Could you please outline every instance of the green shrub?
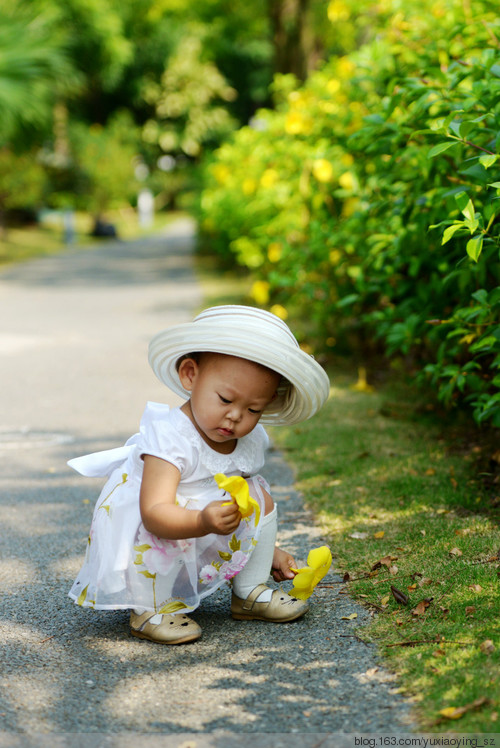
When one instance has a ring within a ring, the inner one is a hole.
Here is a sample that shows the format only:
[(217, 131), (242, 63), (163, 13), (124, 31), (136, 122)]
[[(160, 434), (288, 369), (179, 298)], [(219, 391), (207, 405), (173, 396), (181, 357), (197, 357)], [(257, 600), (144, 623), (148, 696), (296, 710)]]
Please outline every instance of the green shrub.
[(420, 378), (435, 385), (444, 403), (469, 403), (477, 421), (500, 425), (500, 296), (499, 231), (496, 219), (500, 209), (500, 176), (497, 159), (500, 130), (500, 67), (494, 6), (488, 2), (475, 3), (477, 19), (464, 16), (462, 3), (406, 3), (404, 12), (392, 1), (393, 12), (374, 41), (348, 57), (331, 60), (300, 89), (289, 76), (275, 81), (277, 110), (260, 112), (252, 126), (240, 129), (207, 166), (200, 210), (201, 242), (227, 261), (231, 258), (255, 272), (254, 299), (285, 317), (289, 308), (301, 317), (315, 349), (337, 350), (343, 341), (381, 347), (389, 356), (404, 356)]

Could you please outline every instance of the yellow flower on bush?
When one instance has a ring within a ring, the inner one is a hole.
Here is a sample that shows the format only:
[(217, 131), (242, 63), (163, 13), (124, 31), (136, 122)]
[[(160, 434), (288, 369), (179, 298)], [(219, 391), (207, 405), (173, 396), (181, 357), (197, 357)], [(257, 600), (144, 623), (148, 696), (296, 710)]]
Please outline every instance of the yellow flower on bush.
[(275, 304), (270, 308), (270, 312), (274, 314), (278, 317), (283, 320), (286, 320), (288, 317), (288, 313), (286, 309), (286, 308), (281, 305), (277, 304)]
[(270, 284), (265, 281), (258, 280), (253, 283), (250, 293), (253, 299), (260, 305), (265, 305), (269, 300), (269, 292)]
[(328, 6), (327, 11), (327, 15), (329, 20), (333, 23), (339, 21), (344, 21), (349, 19), (350, 13), (349, 9), (345, 3), (340, 0), (331, 0)]
[(353, 174), (349, 171), (343, 173), (339, 178), (339, 183), (341, 187), (348, 190), (352, 190), (355, 186), (355, 182)]
[(287, 115), (285, 122), (285, 132), (292, 135), (303, 134), (309, 134), (312, 129), (312, 121), (311, 117), (300, 112), (296, 111), (290, 111)]
[(218, 183), (222, 185), (226, 183), (230, 175), (230, 171), (228, 167), (224, 164), (216, 164), (213, 168), (213, 172), (216, 179)]
[(328, 546), (321, 546), (309, 552), (307, 560), (307, 566), (299, 569), (291, 569), (297, 573), (293, 580), (293, 588), (292, 593), (294, 597), (304, 600), (309, 598), (317, 584), (321, 581), (328, 571), (332, 562), (332, 555)]
[(355, 70), (355, 65), (346, 55), (338, 60), (337, 67), (337, 71), (341, 78), (350, 78)]
[(274, 169), (266, 169), (262, 175), (260, 181), (262, 187), (267, 188), (271, 188), (275, 184), (279, 177), (278, 172)]
[(267, 251), (269, 261), (274, 263), (280, 261), (282, 254), (282, 247), (281, 243), (277, 242), (271, 242), (268, 247), (268, 253)]
[(230, 494), (232, 499), (238, 506), (242, 518), (250, 517), (255, 510), (255, 525), (258, 524), (260, 516), (260, 508), (258, 502), (250, 496), (248, 484), (246, 480), (240, 476), (227, 477), (224, 473), (217, 473), (214, 477), (219, 488)]
[(333, 265), (337, 265), (340, 261), (342, 257), (342, 253), (337, 249), (334, 249), (330, 251), (329, 256), (330, 263)]
[(257, 183), (255, 179), (251, 178), (247, 178), (243, 180), (242, 186), (242, 190), (244, 195), (250, 195), (255, 192), (257, 187)]
[(322, 158), (315, 160), (312, 167), (312, 171), (313, 175), (319, 182), (326, 183), (331, 181), (333, 177), (333, 168), (331, 164), (328, 160)]
[(326, 87), (328, 92), (332, 94), (333, 94), (337, 93), (340, 89), (341, 85), (341, 82), (337, 79), (333, 79), (335, 78), (329, 80)]
[(341, 213), (343, 218), (347, 218), (351, 216), (357, 209), (360, 203), (359, 198), (347, 198), (343, 203)]

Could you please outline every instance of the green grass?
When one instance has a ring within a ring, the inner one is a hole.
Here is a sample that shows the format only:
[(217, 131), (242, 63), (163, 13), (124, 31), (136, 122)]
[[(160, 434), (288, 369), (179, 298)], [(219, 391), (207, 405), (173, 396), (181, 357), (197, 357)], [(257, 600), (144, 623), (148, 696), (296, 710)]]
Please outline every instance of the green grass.
[[(351, 388), (357, 377), (337, 377), (331, 372), (335, 386), (327, 406), (310, 421), (291, 428), (273, 430), (273, 437), (296, 470), (298, 487), (330, 541), (336, 568), (352, 580), (331, 590), (349, 594), (374, 612), (371, 625), (357, 632), (363, 639), (376, 642), (388, 666), (398, 672), (401, 690), (413, 699), (421, 728), (431, 731), (498, 732), (500, 651), (498, 638), (500, 606), (499, 579), (500, 532), (498, 528), (500, 484), (492, 482), (495, 446), (470, 424), (466, 427), (444, 422), (395, 381), (372, 393)], [(449, 707), (468, 708), (458, 719), (448, 719), (440, 711)], [(406, 605), (396, 600), (390, 585), (409, 599)]]

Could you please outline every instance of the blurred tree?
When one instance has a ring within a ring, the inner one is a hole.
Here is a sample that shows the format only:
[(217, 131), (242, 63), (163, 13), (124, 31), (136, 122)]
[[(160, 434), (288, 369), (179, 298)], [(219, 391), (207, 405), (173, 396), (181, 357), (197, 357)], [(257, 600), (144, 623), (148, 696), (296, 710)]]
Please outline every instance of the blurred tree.
[(14, 0), (11, 5), (0, 7), (0, 144), (12, 142), (27, 149), (40, 132), (50, 131), (54, 104), (60, 96), (68, 92), (68, 87), (77, 85), (78, 81), (66, 50), (64, 34), (59, 30), (57, 14), (35, 2), (30, 3)]
[(144, 97), (154, 107), (155, 117), (146, 123), (143, 136), (148, 143), (158, 144), (163, 152), (181, 153), (194, 158), (199, 156), (205, 144), (217, 145), (220, 141), (235, 125), (223, 104), (234, 99), (237, 92), (229, 86), (214, 64), (202, 61), (202, 45), (199, 37), (191, 36), (182, 40), (175, 55), (171, 59), (159, 84), (152, 80), (145, 86)]

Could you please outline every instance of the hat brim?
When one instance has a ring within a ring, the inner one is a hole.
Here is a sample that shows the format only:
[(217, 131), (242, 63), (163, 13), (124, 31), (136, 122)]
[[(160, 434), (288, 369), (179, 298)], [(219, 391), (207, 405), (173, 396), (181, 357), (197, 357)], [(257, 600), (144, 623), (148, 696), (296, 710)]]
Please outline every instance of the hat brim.
[(177, 361), (188, 354), (198, 352), (214, 352), (251, 360), (279, 373), (293, 385), (285, 399), (278, 397), (264, 412), (259, 421), (264, 424), (291, 425), (308, 419), (318, 411), (328, 398), (330, 387), (328, 376), (314, 358), (302, 350), (293, 336), (284, 324), (287, 334), (277, 333), (275, 325), (256, 325), (255, 319), (246, 319), (243, 315), (233, 322), (227, 317), (220, 322), (213, 318), (201, 319), (169, 328), (157, 334), (152, 340), (149, 347), (149, 362), (157, 377), (174, 392), (182, 397), (189, 398), (190, 394), (181, 384), (176, 368)]

